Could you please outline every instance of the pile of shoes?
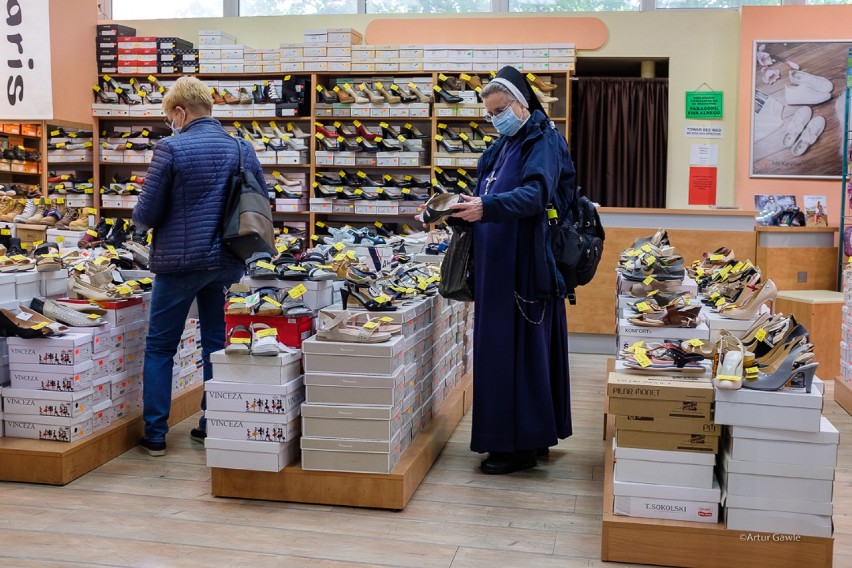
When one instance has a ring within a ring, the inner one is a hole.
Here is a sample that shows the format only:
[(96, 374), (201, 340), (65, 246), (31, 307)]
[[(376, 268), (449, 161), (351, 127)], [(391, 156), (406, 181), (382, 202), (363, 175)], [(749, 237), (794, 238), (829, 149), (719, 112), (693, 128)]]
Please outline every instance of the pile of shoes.
[(428, 199), (428, 192), (431, 182), (425, 179), (419, 179), (409, 175), (404, 176), (388, 173), (372, 176), (360, 171), (354, 174), (345, 170), (341, 170), (337, 172), (316, 172), (313, 186), (313, 196), (319, 198), (333, 198), (343, 200), (390, 200), (422, 202)]
[(59, 201), (49, 198), (37, 198), (33, 199), (13, 198), (5, 196), (0, 196), (0, 221), (8, 222), (43, 225), (50, 227), (63, 226), (59, 224), (67, 215), (70, 219), (70, 209), (64, 204), (64, 200)]
[(388, 318), (375, 318), (345, 310), (338, 312), (321, 310), (319, 314), (319, 328), (316, 334), (317, 339), (321, 341), (328, 341), (358, 343), (382, 343), (390, 340), (393, 335), (398, 335), (401, 331), (402, 326), (395, 324)]
[(723, 318), (738, 320), (753, 320), (768, 302), (773, 308), (778, 291), (774, 282), (770, 279), (762, 280), (760, 269), (752, 264), (750, 260), (740, 261), (736, 259), (733, 250), (723, 247), (711, 253), (704, 253), (702, 260), (694, 262), (689, 270), (697, 282), (698, 289), (704, 296), (702, 302), (709, 306)]
[(317, 85), (317, 102), (324, 104), (391, 104), (428, 103), (432, 101), (429, 93), (424, 93), (413, 83), (401, 85), (391, 82), (386, 84), (378, 80), (372, 80), (354, 84), (344, 82), (329, 88), (322, 85)]
[(225, 349), (225, 353), (229, 355), (247, 355), (275, 357), (282, 353), (293, 354), (298, 354), (300, 350), (285, 345), (278, 340), (277, 329), (256, 321), (249, 326), (239, 325), (233, 327), (229, 330)]
[(449, 125), (442, 123), (438, 123), (438, 131), (435, 137), (439, 151), (454, 153), (467, 151), (473, 153), (482, 153), (498, 139), (499, 135), (494, 127), (489, 124), (483, 124), (472, 121), (467, 125), (462, 127)]
[(98, 84), (93, 86), (94, 103), (135, 105), (146, 104), (161, 104), (166, 90), (154, 75), (149, 75), (146, 83), (131, 77), (127, 83), (119, 83), (117, 79), (108, 75), (103, 75), (99, 80)]
[(661, 229), (650, 237), (636, 239), (631, 247), (621, 252), (618, 270), (621, 277), (627, 281), (642, 282), (645, 288), (637, 287), (634, 293), (638, 295), (644, 291), (649, 292), (654, 289), (654, 283), (667, 282), (681, 282), (686, 274), (683, 259), (670, 244), (667, 232)]

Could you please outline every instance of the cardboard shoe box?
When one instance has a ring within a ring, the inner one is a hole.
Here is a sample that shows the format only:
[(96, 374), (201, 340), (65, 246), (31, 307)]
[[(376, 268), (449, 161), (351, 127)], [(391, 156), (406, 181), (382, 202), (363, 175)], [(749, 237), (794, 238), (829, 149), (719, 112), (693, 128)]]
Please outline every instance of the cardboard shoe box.
[(701, 489), (662, 485), (620, 482), (613, 481), (614, 507), (613, 514), (625, 516), (711, 523), (717, 523), (719, 519), (719, 504), (721, 500), (721, 489), (715, 478), (711, 489)]
[(5, 433), (7, 437), (13, 437), (68, 442), (76, 441), (92, 433), (93, 412), (89, 411), (72, 418), (4, 413)]
[(8, 388), (3, 388), (3, 404), (5, 412), (13, 414), (64, 417), (72, 418), (91, 411), (93, 395), (92, 389), (75, 392), (62, 392)]
[(788, 499), (772, 499), (727, 494), (725, 498), (725, 507), (726, 527), (730, 530), (767, 532), (771, 533), (829, 538), (832, 536), (832, 518), (833, 508), (831, 503), (821, 503), (809, 501), (795, 501)]
[(92, 351), (91, 336), (86, 334), (69, 334), (61, 336), (40, 338), (36, 339), (24, 339), (17, 337), (9, 337), (7, 341), (10, 364), (35, 364), (65, 366), (73, 366), (91, 359)]
[(836, 467), (839, 436), (837, 429), (826, 418), (822, 417), (819, 432), (801, 432), (786, 430), (740, 427), (731, 428), (727, 446), (731, 459), (737, 460), (790, 465), (802, 465), (814, 467)]
[(64, 392), (85, 390), (91, 388), (94, 377), (94, 364), (92, 360), (87, 360), (73, 366), (42, 365), (34, 364), (10, 364), (10, 375), (12, 388), (23, 389), (57, 391)]
[(218, 382), (265, 384), (270, 385), (285, 385), (300, 375), (301, 353), (283, 353), (275, 357), (258, 357), (242, 355), (228, 355), (223, 350), (211, 353), (211, 361), (213, 365), (213, 379)]
[(707, 453), (671, 451), (623, 447), (614, 442), (614, 450), (615, 462), (614, 479), (618, 481), (667, 485), (708, 489), (713, 487), (714, 479), (715, 455)]
[(297, 408), (286, 414), (273, 414), (219, 411), (207, 411), (205, 415), (207, 419), (207, 432), (210, 437), (234, 440), (246, 440), (256, 442), (287, 442), (298, 436), (301, 430), (301, 424), (299, 418), (299, 409)]
[(807, 465), (793, 465), (787, 464), (783, 466), (773, 463), (734, 460), (724, 453), (720, 460), (720, 477), (724, 483), (727, 494), (771, 498), (812, 501), (828, 503), (832, 500), (835, 471), (833, 467), (814, 467)]
[(406, 391), (404, 368), (400, 366), (394, 375), (356, 375), (325, 373), (306, 373), (305, 377), (306, 393), (306, 400), (311, 403), (366, 405), (380, 405), (397, 406), (402, 403)]
[(336, 438), (379, 441), (391, 441), (403, 424), (403, 416), (401, 408), (386, 406), (354, 406), (311, 404), (307, 403), (302, 405), (302, 414), (303, 434), (308, 437), (327, 438)]
[(790, 390), (774, 391), (759, 391), (742, 388), (737, 390), (719, 390), (716, 397), (715, 418), (716, 423), (725, 425), (807, 432), (819, 432), (821, 428), (823, 401), (822, 395), (816, 388), (810, 393)]
[(719, 451), (719, 436), (707, 436), (700, 434), (688, 434), (617, 430), (617, 437), (620, 445), (624, 447), (655, 449), (669, 451), (698, 452), (714, 454)]
[(609, 376), (607, 382), (607, 393), (610, 398), (624, 398), (636, 400), (661, 400), (680, 401), (687, 400), (699, 402), (714, 402), (714, 388), (709, 378), (686, 375), (656, 376), (638, 376), (612, 372)]
[(361, 344), (325, 341), (320, 341), (314, 336), (303, 342), (302, 347), (304, 354), (304, 366), (306, 372), (329, 373), (344, 373), (374, 375), (393, 375), (403, 363), (402, 353), (405, 347), (405, 342), (403, 336), (393, 336), (388, 342), (369, 344)]
[(391, 441), (376, 441), (350, 440), (301, 437), (302, 460), (301, 464), (302, 470), (331, 471), (361, 473), (370, 473), (389, 474), (399, 460), (402, 451), (401, 438), (399, 431)]
[(622, 398), (609, 398), (609, 413), (613, 415), (634, 416), (646, 416), (676, 419), (693, 420), (702, 422), (713, 421), (712, 402), (653, 400), (638, 400)]
[(305, 399), (304, 378), (300, 376), (285, 384), (280, 385), (245, 384), (221, 382), (213, 380), (204, 383), (207, 410), (220, 411), (272, 414), (286, 414), (299, 407)]
[(662, 417), (629, 415), (629, 416), (620, 415), (615, 417), (616, 429), (638, 431), (672, 433), (693, 434), (698, 434), (710, 436), (721, 436), (725, 426), (717, 424), (711, 420), (705, 421), (689, 419), (666, 418)]
[(299, 455), (299, 446), (296, 440), (283, 443), (267, 443), (261, 444), (251, 441), (212, 438), (208, 436), (205, 441), (207, 467), (214, 467), (257, 471), (278, 472), (297, 459)]

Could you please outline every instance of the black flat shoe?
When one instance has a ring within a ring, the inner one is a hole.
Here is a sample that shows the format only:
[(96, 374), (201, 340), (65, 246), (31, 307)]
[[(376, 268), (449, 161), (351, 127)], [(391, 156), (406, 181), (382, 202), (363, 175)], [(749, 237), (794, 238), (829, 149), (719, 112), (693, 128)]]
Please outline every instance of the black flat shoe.
[(482, 461), (480, 468), (482, 473), (490, 475), (500, 475), (507, 474), (535, 467), (537, 465), (536, 450), (531, 451), (517, 452), (512, 453), (494, 452), (490, 453), (488, 458)]
[(203, 444), (207, 436), (206, 431), (202, 430), (199, 428), (193, 428), (190, 433), (191, 440)]

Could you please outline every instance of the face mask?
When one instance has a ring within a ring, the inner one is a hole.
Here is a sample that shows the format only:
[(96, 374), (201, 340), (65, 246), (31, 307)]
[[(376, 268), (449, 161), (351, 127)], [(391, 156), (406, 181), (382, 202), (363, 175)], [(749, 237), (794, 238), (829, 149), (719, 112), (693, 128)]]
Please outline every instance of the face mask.
[(169, 129), (170, 128), (173, 133), (173, 135), (177, 135), (181, 133), (182, 129), (182, 127), (176, 127), (175, 124), (175, 119), (173, 119), (168, 122)]
[(493, 117), (492, 124), (500, 135), (512, 136), (518, 132), (523, 125), (525, 121), (517, 117), (513, 110), (508, 107), (505, 111)]

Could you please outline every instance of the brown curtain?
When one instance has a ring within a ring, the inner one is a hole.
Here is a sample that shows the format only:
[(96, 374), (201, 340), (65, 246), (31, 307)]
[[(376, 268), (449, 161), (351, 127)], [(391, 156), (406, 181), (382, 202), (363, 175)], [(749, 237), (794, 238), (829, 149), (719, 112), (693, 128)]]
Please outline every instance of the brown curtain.
[(639, 78), (579, 77), (575, 99), (576, 119), (574, 155), (577, 172), (577, 182), (590, 199), (609, 207), (665, 207), (667, 159), (668, 99), (668, 78)]

